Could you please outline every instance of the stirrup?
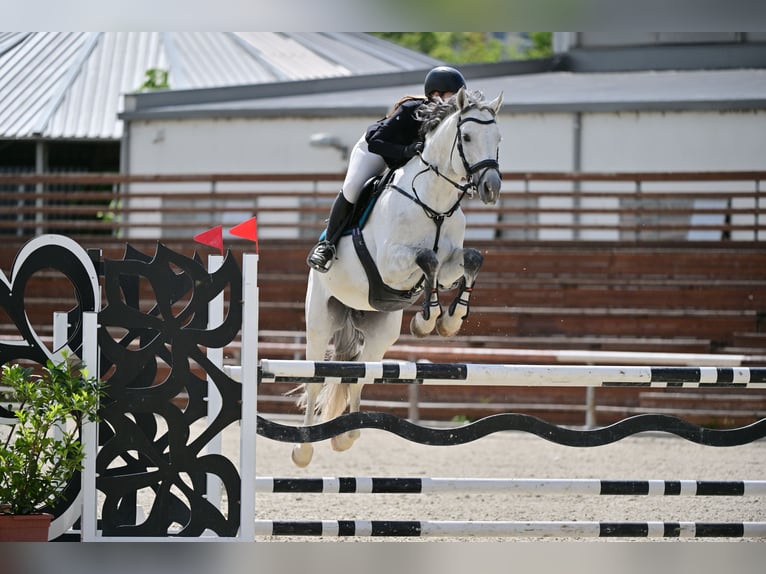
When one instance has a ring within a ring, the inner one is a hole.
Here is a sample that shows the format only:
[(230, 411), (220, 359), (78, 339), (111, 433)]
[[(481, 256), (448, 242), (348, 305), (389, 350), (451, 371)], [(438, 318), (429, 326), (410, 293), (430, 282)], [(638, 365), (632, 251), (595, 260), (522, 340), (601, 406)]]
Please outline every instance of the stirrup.
[(336, 249), (335, 245), (328, 241), (322, 241), (315, 245), (306, 260), (307, 265), (319, 272), (326, 273), (330, 268), (336, 255)]

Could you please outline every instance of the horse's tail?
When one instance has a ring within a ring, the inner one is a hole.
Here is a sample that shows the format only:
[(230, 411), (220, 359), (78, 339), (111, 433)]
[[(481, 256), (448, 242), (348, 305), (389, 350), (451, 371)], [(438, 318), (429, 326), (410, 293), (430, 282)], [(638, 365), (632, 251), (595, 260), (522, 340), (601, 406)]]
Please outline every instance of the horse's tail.
[[(348, 309), (341, 327), (333, 336), (334, 350), (330, 360), (339, 361), (353, 361), (358, 358), (364, 343), (364, 336), (361, 330), (357, 328), (355, 319), (359, 311)], [(321, 413), (322, 420), (331, 420), (344, 412), (348, 403), (348, 384), (332, 383), (324, 384), (317, 400), (317, 413)]]

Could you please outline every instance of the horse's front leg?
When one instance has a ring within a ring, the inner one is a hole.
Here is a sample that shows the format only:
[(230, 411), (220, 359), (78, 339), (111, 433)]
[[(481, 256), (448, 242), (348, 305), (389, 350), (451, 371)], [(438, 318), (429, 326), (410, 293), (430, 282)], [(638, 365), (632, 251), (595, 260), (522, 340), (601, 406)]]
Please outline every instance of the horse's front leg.
[(469, 301), (478, 273), (483, 262), (483, 257), (478, 250), (470, 248), (463, 250), (463, 276), (459, 279), (458, 293), (450, 305), (447, 313), (440, 316), (436, 326), (438, 334), (446, 337), (455, 336), (459, 332), (464, 319), (469, 315)]
[(437, 257), (433, 250), (422, 249), (418, 253), (415, 260), (417, 265), (423, 270), (425, 277), (425, 295), (422, 310), (414, 315), (410, 323), (410, 329), (412, 334), (417, 337), (425, 337), (431, 333), (435, 327), (438, 319), (442, 313), (442, 309), (438, 297), (438, 276), (439, 262)]

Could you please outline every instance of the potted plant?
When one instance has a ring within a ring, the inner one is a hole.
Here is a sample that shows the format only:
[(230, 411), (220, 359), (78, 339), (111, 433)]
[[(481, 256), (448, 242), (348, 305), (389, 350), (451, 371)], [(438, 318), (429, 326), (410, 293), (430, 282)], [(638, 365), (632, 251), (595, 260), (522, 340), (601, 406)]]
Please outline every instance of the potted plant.
[[(95, 421), (103, 388), (98, 380), (90, 377), (79, 361), (67, 357), (59, 364), (48, 361), (41, 375), (34, 374), (34, 369), (16, 364), (3, 364), (0, 388), (5, 388), (11, 403), (7, 408), (15, 417), (15, 423), (0, 426), (0, 540), (47, 540), (52, 515), (44, 513), (41, 509), (54, 506), (62, 497), (62, 491), (76, 472), (82, 469), (85, 453), (80, 437), (83, 421)], [(24, 534), (21, 530), (22, 524), (41, 523), (38, 534)]]

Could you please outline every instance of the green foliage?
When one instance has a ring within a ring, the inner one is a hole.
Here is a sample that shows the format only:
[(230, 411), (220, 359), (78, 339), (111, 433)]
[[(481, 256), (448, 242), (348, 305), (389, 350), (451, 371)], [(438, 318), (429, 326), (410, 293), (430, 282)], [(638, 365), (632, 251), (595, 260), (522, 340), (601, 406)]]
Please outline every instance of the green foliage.
[(529, 58), (541, 58), (551, 56), (553, 52), (552, 47), (552, 32), (529, 32), (529, 36), (532, 46), (524, 52), (524, 57)]
[(83, 421), (97, 421), (97, 412), (103, 391), (103, 384), (89, 376), (78, 361), (70, 361), (68, 357), (62, 363), (55, 365), (49, 361), (40, 376), (33, 374), (33, 370), (16, 364), (3, 366), (0, 384), (10, 388), (13, 405), (8, 407), (17, 418), (17, 423), (8, 427), (7, 433), (0, 446), (0, 513), (13, 514), (29, 514), (37, 512), (43, 505), (53, 505), (61, 496), (61, 492), (76, 471), (81, 470), (85, 454), (80, 438)]
[(157, 68), (152, 68), (145, 71), (145, 82), (139, 87), (139, 91), (143, 91), (165, 89), (170, 89), (169, 80), (169, 71)]
[(505, 45), (501, 40), (486, 32), (384, 32), (372, 34), (384, 39), (444, 61), (455, 64), (462, 64), (484, 62), (495, 62), (509, 59), (546, 57), (552, 55), (552, 32), (531, 32), (527, 33), (531, 43), (530, 47), (520, 50)]

